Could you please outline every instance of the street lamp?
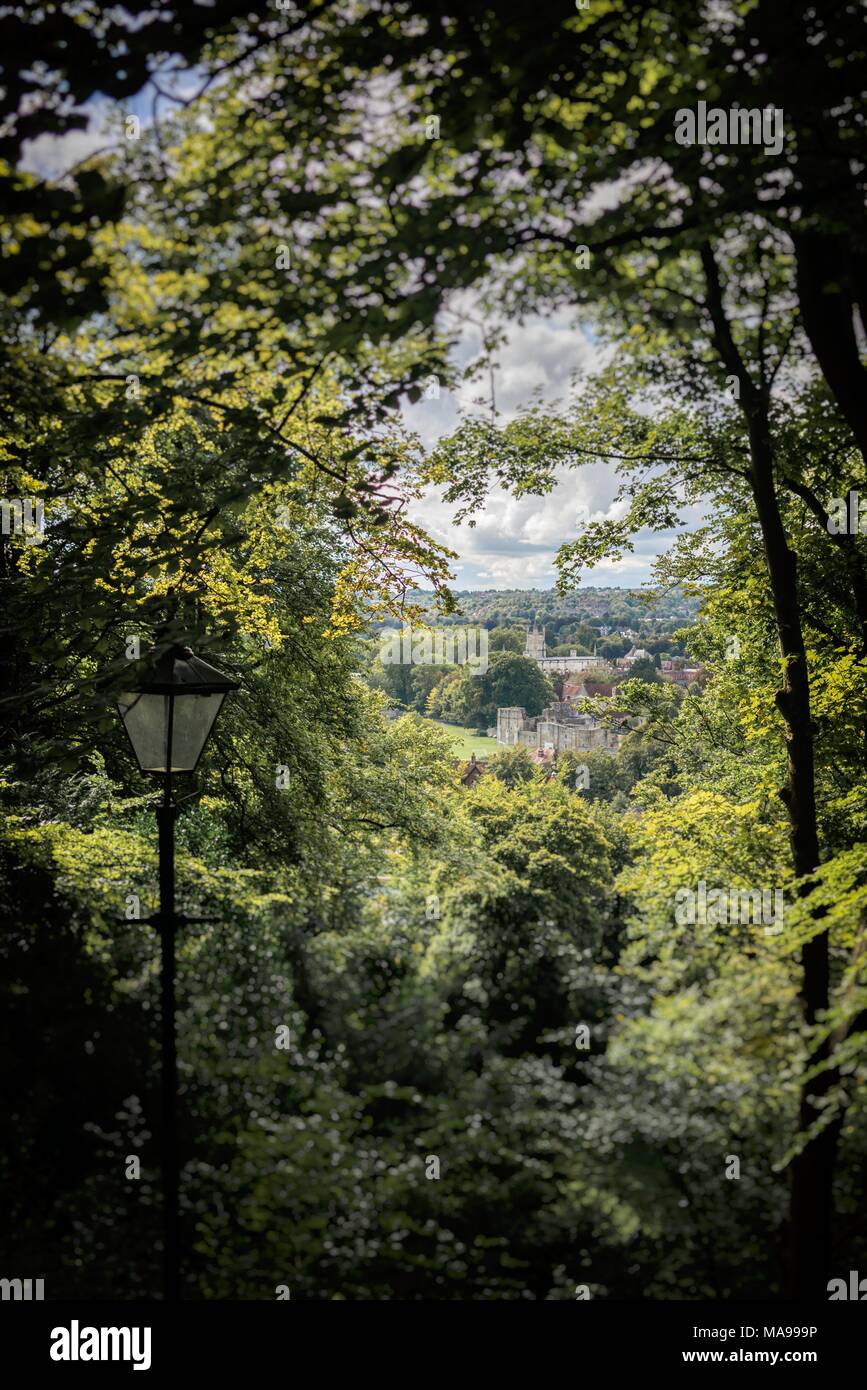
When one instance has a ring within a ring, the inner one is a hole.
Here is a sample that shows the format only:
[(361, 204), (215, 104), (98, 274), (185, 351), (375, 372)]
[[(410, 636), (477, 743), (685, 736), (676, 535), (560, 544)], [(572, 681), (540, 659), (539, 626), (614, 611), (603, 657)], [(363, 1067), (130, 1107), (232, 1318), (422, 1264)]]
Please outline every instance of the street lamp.
[(194, 772), (227, 693), (239, 684), (194, 654), (189, 647), (174, 646), (158, 657), (152, 658), (135, 686), (119, 695), (116, 705), (142, 772), (163, 777), (163, 803), (156, 810), (159, 832), (159, 912), (148, 920), (160, 929), (161, 944), (162, 1084), (162, 1155), (164, 1202), (164, 1296), (167, 1301), (177, 1301), (179, 1290), (179, 1173), (176, 1118), (177, 1071), (175, 1025), (175, 934), (177, 926), (202, 919), (175, 913), (174, 826), (179, 809), (172, 801), (172, 775)]

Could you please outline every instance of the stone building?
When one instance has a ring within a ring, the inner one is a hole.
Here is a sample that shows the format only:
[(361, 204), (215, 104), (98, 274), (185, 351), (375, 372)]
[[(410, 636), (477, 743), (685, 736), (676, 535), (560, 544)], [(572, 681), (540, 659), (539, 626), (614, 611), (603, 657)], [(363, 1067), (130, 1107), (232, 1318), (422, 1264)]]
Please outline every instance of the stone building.
[(528, 717), (523, 707), (504, 707), (497, 710), (497, 742), (503, 746), (521, 745), (537, 749), (551, 748), (557, 753), (598, 749), (615, 752), (620, 741), (617, 729), (603, 727), (593, 715), (578, 712), (572, 705), (564, 702), (555, 702), (545, 708), (538, 717)]
[(617, 669), (628, 670), (636, 661), (643, 660), (653, 660), (651, 654), (644, 648), (636, 648), (633, 644), (632, 648), (622, 657), (614, 660), (613, 664)]
[(535, 661), (545, 660), (546, 651), (544, 627), (540, 630), (534, 621), (532, 629), (528, 628), (525, 646), (525, 655)]
[(548, 656), (546, 652), (545, 632), (544, 627), (539, 629), (534, 621), (533, 627), (526, 632), (525, 656), (534, 661), (545, 673), (586, 671), (605, 664), (599, 656), (580, 655), (574, 650), (567, 656)]

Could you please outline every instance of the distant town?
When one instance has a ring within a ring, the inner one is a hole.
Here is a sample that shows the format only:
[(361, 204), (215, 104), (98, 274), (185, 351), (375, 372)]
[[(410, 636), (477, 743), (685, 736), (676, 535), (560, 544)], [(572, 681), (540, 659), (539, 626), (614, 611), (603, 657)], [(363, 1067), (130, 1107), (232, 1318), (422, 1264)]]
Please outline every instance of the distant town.
[[(616, 752), (628, 715), (615, 709), (617, 681), (642, 670), (639, 663), (654, 665), (654, 658), (647, 649), (633, 645), (622, 657), (606, 660), (597, 654), (581, 656), (574, 648), (566, 655), (547, 655), (545, 630), (533, 623), (526, 636), (525, 656), (543, 672), (552, 676), (581, 676), (562, 681), (561, 698), (545, 707), (537, 717), (529, 716), (522, 706), (498, 707), (496, 728), (490, 732), (499, 745), (519, 744), (544, 752), (584, 751), (598, 748)], [(706, 675), (702, 666), (688, 664), (684, 658), (661, 658), (657, 672), (661, 679), (684, 687), (693, 682), (701, 683)], [(606, 702), (610, 707), (609, 719), (605, 721), (585, 709), (584, 701)], [(608, 636), (611, 631), (603, 626), (599, 636)], [(630, 631), (617, 636), (636, 636)]]
[[(496, 749), (525, 748), (533, 761), (555, 771), (559, 755), (594, 751), (616, 754), (626, 734), (636, 727), (636, 719), (617, 691), (631, 677), (686, 689), (705, 683), (705, 667), (689, 658), (682, 645), (683, 629), (690, 627), (696, 604), (682, 595), (668, 596), (648, 615), (646, 598), (620, 590), (585, 592), (570, 601), (544, 591), (460, 595), (460, 618), (447, 619), (444, 628), (431, 615), (430, 630), (384, 627), (379, 635), (378, 657), (365, 674), (370, 683), (390, 695), (387, 717), (396, 719), (411, 711), (460, 731), (467, 739), (467, 782), (484, 773), (486, 760)], [(469, 618), (477, 625), (460, 628), (460, 641), (450, 642), (447, 634)]]

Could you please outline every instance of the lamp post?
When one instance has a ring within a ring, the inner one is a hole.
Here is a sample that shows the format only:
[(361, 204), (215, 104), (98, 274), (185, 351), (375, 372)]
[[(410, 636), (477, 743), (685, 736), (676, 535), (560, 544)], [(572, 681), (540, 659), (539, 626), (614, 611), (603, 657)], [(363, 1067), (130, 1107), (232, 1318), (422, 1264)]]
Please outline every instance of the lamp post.
[(159, 928), (161, 940), (162, 1118), (162, 1166), (164, 1205), (164, 1299), (175, 1302), (179, 1295), (179, 1171), (176, 1118), (177, 1076), (175, 1021), (175, 936), (177, 927), (187, 922), (206, 920), (175, 913), (174, 827), (179, 808), (172, 801), (172, 775), (194, 772), (227, 693), (239, 684), (194, 654), (189, 647), (175, 646), (151, 660), (133, 688), (118, 695), (117, 707), (141, 771), (163, 778), (163, 800), (157, 809), (159, 858), (159, 912), (148, 920)]

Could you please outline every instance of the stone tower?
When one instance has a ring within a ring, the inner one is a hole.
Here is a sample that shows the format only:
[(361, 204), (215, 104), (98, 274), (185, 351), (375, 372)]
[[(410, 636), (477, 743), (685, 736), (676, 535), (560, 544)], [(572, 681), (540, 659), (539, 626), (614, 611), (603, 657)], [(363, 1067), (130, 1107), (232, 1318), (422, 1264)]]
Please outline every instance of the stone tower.
[(502, 707), (497, 709), (497, 743), (505, 745), (515, 745), (519, 740), (519, 733), (523, 730), (526, 720), (526, 710), (522, 707)]
[(540, 631), (534, 619), (532, 629), (528, 628), (526, 640), (525, 655), (529, 658), (536, 661), (544, 659), (546, 654), (544, 626)]

